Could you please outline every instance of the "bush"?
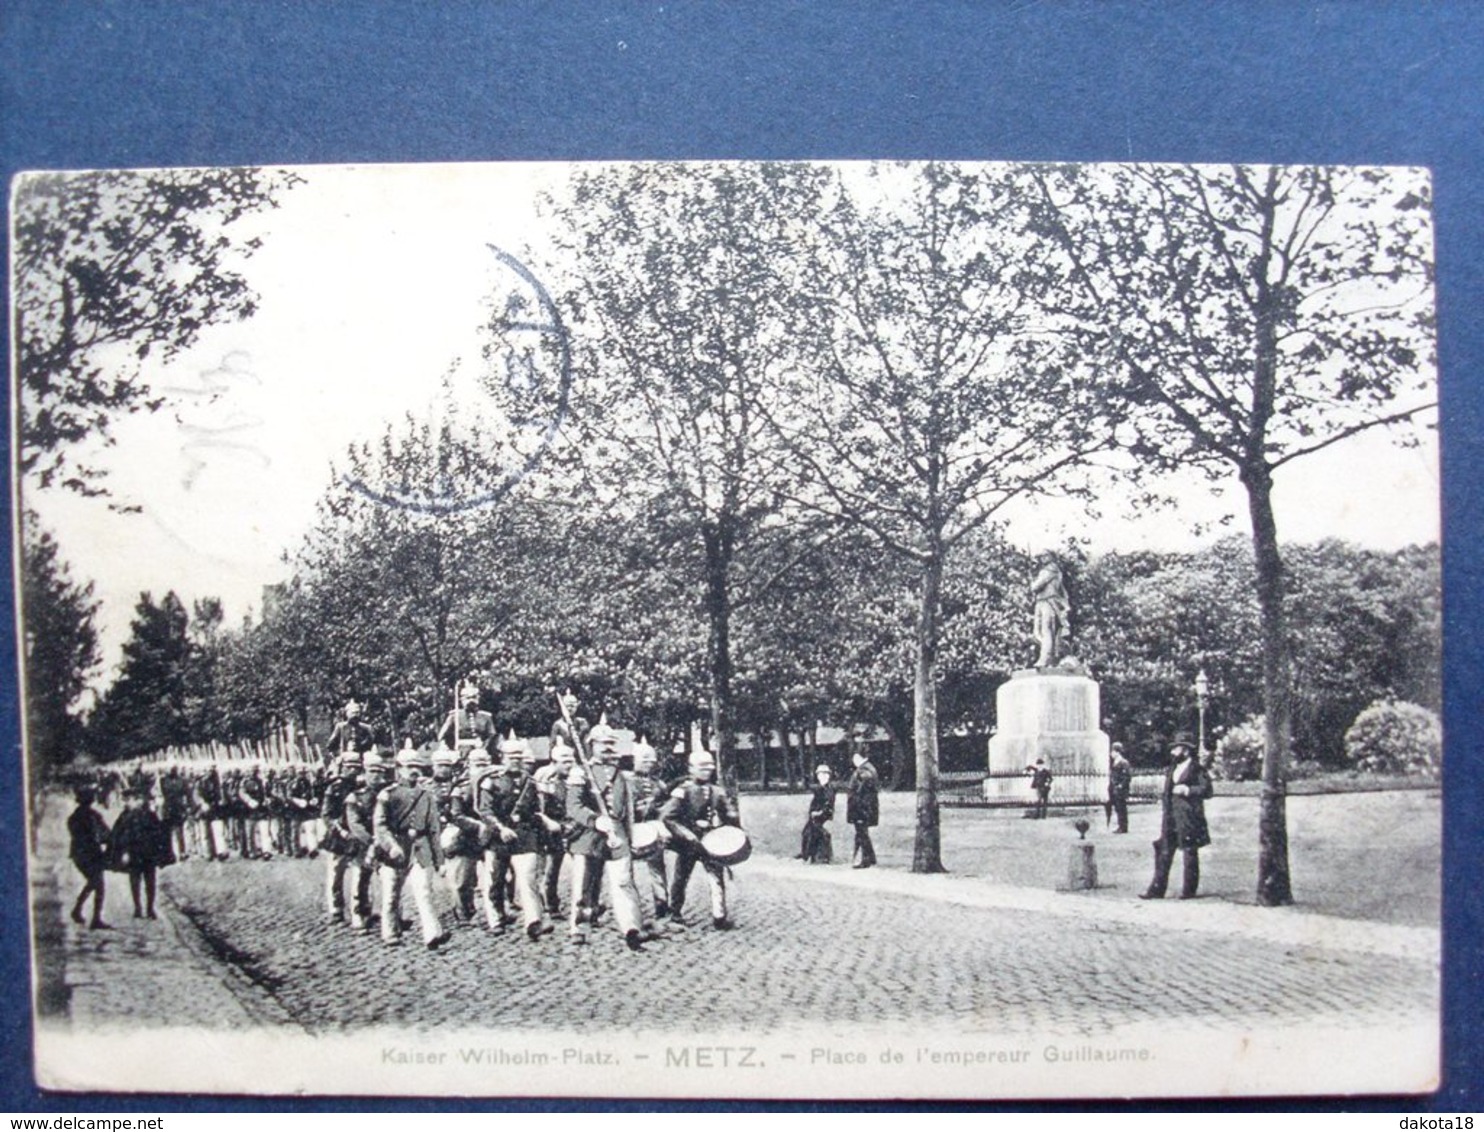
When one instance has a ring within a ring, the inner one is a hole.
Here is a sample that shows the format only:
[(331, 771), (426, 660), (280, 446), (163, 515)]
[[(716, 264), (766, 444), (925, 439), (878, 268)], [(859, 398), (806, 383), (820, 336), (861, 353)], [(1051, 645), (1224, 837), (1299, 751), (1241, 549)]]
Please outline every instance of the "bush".
[(1440, 773), (1442, 755), (1441, 728), (1437, 714), (1424, 707), (1406, 702), (1378, 701), (1361, 711), (1345, 735), (1345, 754), (1357, 770), (1374, 773), (1435, 777)]
[(1229, 781), (1248, 781), (1260, 778), (1265, 741), (1264, 735), (1265, 723), (1263, 716), (1255, 716), (1227, 731), (1218, 742), (1211, 770), (1213, 778)]

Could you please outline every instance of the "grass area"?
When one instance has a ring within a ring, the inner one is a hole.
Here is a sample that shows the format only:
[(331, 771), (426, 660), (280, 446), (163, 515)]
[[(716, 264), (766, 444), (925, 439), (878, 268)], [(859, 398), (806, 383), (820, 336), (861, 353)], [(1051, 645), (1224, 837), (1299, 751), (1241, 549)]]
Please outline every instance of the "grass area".
[[(1287, 802), (1290, 868), (1296, 908), (1338, 916), (1398, 924), (1436, 926), (1440, 923), (1441, 794), (1435, 789), (1291, 796)], [(1129, 835), (1115, 835), (1104, 830), (1102, 810), (1054, 813), (1045, 821), (1024, 820), (1019, 810), (943, 809), (941, 815), (943, 862), (951, 872), (999, 883), (1053, 889), (1065, 884), (1068, 846), (1078, 838), (1071, 822), (1082, 815), (1093, 821), (1100, 886), (1090, 899), (1129, 900), (1148, 884), (1159, 823), (1157, 805), (1131, 807)], [(1219, 794), (1206, 804), (1213, 844), (1201, 853), (1202, 895), (1240, 903), (1255, 903), (1258, 849), (1258, 798)], [(807, 795), (743, 795), (742, 812), (757, 851), (787, 857), (797, 854)], [(910, 869), (914, 834), (914, 794), (882, 794), (882, 823), (873, 836), (882, 868)], [(844, 798), (841, 794), (834, 829), (836, 868), (848, 868), (853, 830), (843, 822)], [(1171, 891), (1178, 891), (1181, 864), (1176, 860)]]

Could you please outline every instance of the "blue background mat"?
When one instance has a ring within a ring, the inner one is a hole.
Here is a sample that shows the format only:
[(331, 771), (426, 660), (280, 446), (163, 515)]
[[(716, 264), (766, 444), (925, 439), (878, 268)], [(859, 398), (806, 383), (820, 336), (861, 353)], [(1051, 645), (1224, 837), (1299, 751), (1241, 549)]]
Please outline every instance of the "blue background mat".
[[(1000, 3), (500, 4), (80, 3), (10, 0), (0, 9), (0, 154), (7, 179), (21, 168), (599, 158), (911, 158), (1226, 161), (1429, 165), (1435, 174), (1443, 428), (1447, 699), (1445, 1086), (1434, 1098), (1346, 1102), (1344, 1108), (1457, 1110), (1484, 1106), (1480, 860), (1480, 625), (1481, 415), (1484, 411), (1484, 289), (1481, 285), (1484, 6), (1473, 3)], [(0, 906), (8, 911), (0, 954), (0, 984), (10, 989), (0, 1010), (0, 1109), (141, 1111), (376, 1108), (376, 1103), (48, 1096), (38, 1093), (31, 1078), (21, 772), (18, 756), (0, 770)], [(0, 740), (19, 751), (10, 588), (0, 610), (5, 693), (0, 700)], [(440, 1109), (448, 1103), (398, 1102), (398, 1108)]]

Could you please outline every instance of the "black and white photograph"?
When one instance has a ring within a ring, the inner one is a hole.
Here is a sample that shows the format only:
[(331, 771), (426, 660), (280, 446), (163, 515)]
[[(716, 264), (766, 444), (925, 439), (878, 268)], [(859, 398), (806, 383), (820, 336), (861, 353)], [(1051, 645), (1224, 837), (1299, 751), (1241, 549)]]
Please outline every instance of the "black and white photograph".
[(32, 171), (11, 183), (12, 446), (36, 1082), (57, 1091), (363, 1096), (859, 1099), (1166, 1098), (1430, 1093), (1441, 1085), (1443, 619), (1432, 176), (1394, 166), (850, 160), (307, 165)]

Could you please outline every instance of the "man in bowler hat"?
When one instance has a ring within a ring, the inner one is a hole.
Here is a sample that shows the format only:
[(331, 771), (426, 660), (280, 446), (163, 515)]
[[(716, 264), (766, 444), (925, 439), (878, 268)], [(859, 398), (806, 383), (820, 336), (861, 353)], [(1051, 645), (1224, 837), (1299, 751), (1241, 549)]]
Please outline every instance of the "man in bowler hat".
[(1196, 897), (1199, 883), (1199, 850), (1211, 843), (1204, 810), (1204, 800), (1212, 795), (1211, 779), (1196, 754), (1195, 746), (1188, 733), (1178, 733), (1173, 740), (1162, 792), (1162, 817), (1160, 838), (1154, 843), (1155, 857), (1154, 877), (1141, 899), (1157, 899), (1165, 897), (1176, 848), (1183, 854), (1182, 900)]

